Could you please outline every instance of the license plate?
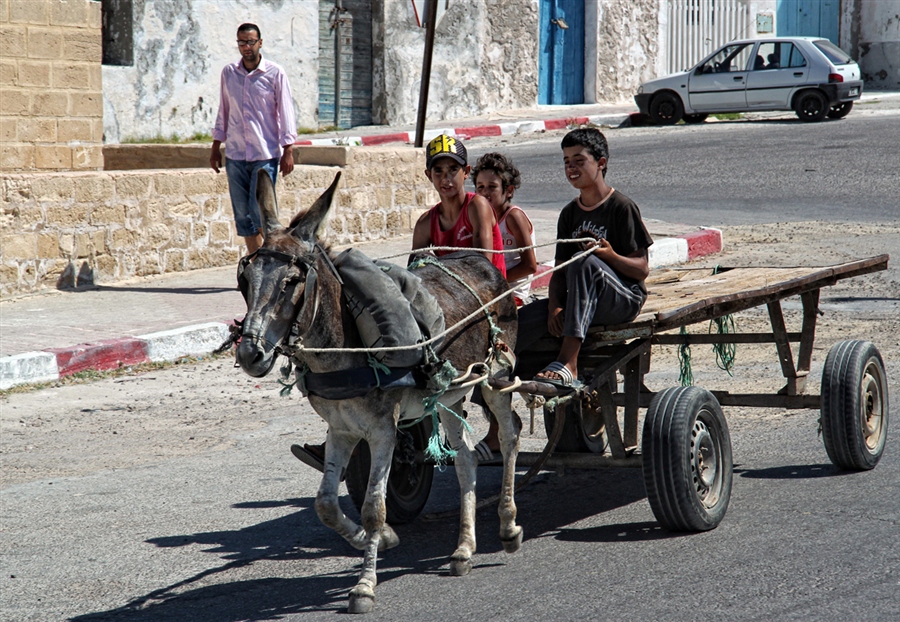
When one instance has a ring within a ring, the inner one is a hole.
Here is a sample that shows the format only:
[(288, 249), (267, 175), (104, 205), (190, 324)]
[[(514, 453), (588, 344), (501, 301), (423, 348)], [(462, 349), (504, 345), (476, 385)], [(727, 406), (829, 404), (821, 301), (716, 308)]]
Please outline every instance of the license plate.
[(855, 87), (849, 90), (849, 95), (852, 96), (857, 96), (859, 93), (859, 89)]

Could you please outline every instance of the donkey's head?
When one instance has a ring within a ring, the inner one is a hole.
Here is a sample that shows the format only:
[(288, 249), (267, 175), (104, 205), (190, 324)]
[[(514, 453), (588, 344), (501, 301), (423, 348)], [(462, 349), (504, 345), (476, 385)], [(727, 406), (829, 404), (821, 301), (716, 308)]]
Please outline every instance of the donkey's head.
[(279, 348), (286, 343), (291, 334), (292, 325), (297, 321), (302, 330), (309, 327), (315, 318), (318, 302), (316, 291), (316, 255), (325, 252), (318, 244), (318, 237), (324, 226), (340, 176), (339, 171), (330, 186), (308, 210), (297, 213), (286, 230), (268, 225), (277, 222), (274, 186), (265, 171), (260, 171), (257, 187), (257, 198), (267, 230), (263, 246), (253, 255), (241, 259), (238, 270), (238, 282), (247, 303), (248, 311), (243, 324), (241, 341), (236, 352), (236, 359), (245, 372), (256, 377), (266, 375), (274, 365)]

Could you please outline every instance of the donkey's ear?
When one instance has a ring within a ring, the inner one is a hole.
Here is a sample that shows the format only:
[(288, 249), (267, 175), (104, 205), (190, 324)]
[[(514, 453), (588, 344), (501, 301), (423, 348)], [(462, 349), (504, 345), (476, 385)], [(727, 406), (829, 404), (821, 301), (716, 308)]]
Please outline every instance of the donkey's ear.
[(264, 231), (264, 237), (273, 231), (282, 228), (282, 226), (278, 219), (278, 214), (277, 203), (275, 193), (275, 187), (270, 176), (264, 169), (260, 168), (257, 174), (256, 196), (262, 218)]
[(335, 191), (341, 176), (340, 170), (335, 176), (330, 186), (325, 191), (306, 212), (301, 213), (294, 217), (290, 224), (292, 234), (299, 239), (306, 241), (313, 241), (318, 240), (326, 225), (327, 221), (326, 217), (331, 207)]

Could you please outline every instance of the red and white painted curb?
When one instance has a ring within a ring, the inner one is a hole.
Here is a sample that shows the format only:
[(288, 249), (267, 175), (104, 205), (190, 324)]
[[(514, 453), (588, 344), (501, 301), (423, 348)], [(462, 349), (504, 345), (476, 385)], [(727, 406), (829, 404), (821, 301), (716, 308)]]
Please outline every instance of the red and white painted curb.
[(209, 353), (218, 348), (229, 336), (229, 324), (212, 322), (133, 337), (82, 344), (70, 347), (26, 353), (0, 358), (0, 391), (22, 384), (49, 382), (86, 370), (104, 371), (141, 363), (171, 361), (188, 356), (198, 356)]
[[(723, 248), (722, 230), (711, 228), (702, 228), (701, 230), (678, 236), (661, 238), (655, 241), (649, 250), (649, 264), (651, 269), (661, 267), (685, 263), (703, 256), (721, 252)], [(553, 267), (553, 261), (539, 265), (537, 273), (542, 276), (532, 281), (532, 289), (538, 289), (549, 286), (551, 274), (549, 270)]]
[[(215, 351), (229, 336), (229, 323), (211, 322), (132, 337), (77, 345), (71, 347), (31, 352), (0, 358), (0, 391), (22, 384), (49, 382), (86, 370), (102, 371), (149, 362), (173, 361), (186, 356), (200, 356)], [(710, 228), (675, 237), (667, 237), (657, 240), (650, 248), (649, 259), (651, 268), (682, 263), (722, 250), (722, 234), (720, 230)], [(540, 265), (537, 272), (542, 275), (531, 284), (536, 289), (549, 285), (551, 265)]]
[[(423, 133), (423, 140), (427, 142), (439, 135), (444, 134), (461, 138), (465, 140), (477, 137), (510, 135), (564, 129), (568, 127), (588, 124), (601, 125), (619, 125), (631, 114), (608, 114), (548, 120), (530, 120), (470, 127), (426, 129)], [(338, 146), (372, 146), (398, 142), (413, 143), (415, 139), (415, 132), (393, 132), (385, 134), (364, 136), (349, 136), (330, 138), (320, 138), (296, 141), (295, 145)]]

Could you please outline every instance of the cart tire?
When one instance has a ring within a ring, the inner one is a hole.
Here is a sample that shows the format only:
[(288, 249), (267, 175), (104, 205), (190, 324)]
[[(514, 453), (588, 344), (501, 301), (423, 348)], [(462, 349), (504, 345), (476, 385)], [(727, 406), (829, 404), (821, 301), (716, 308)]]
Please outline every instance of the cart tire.
[(833, 464), (841, 468), (851, 470), (871, 470), (879, 461), (885, 448), (889, 415), (888, 387), (883, 361), (879, 351), (872, 343), (863, 341), (843, 341), (833, 346), (828, 353), (823, 370), (821, 389), (821, 428), (826, 451)]
[[(401, 440), (398, 435), (398, 445), (395, 450), (386, 492), (386, 519), (389, 524), (401, 524), (413, 521), (420, 515), (426, 504), (431, 490), (434, 474), (434, 464), (414, 462), (414, 456), (407, 455), (406, 459), (402, 459)], [(371, 458), (367, 442), (361, 439), (348, 465), (345, 478), (348, 492), (357, 510), (361, 511), (367, 489)], [(412, 449), (420, 453), (426, 449), (431, 434), (432, 426), (430, 418), (426, 418), (410, 428), (397, 434), (409, 433), (412, 438)]]
[(661, 526), (672, 531), (706, 531), (715, 528), (724, 517), (730, 500), (733, 470), (731, 443), (726, 421), (719, 403), (711, 393), (699, 387), (673, 387), (658, 393), (651, 402), (643, 425), (642, 452), (644, 481), (648, 499), (654, 514)]
[[(554, 451), (564, 453), (574, 452), (603, 454), (608, 444), (605, 427), (601, 411), (583, 408), (579, 409), (576, 400), (572, 399), (565, 404), (565, 419), (562, 433)], [(556, 418), (555, 408), (545, 404), (544, 409), (544, 424), (547, 437), (551, 438)]]

